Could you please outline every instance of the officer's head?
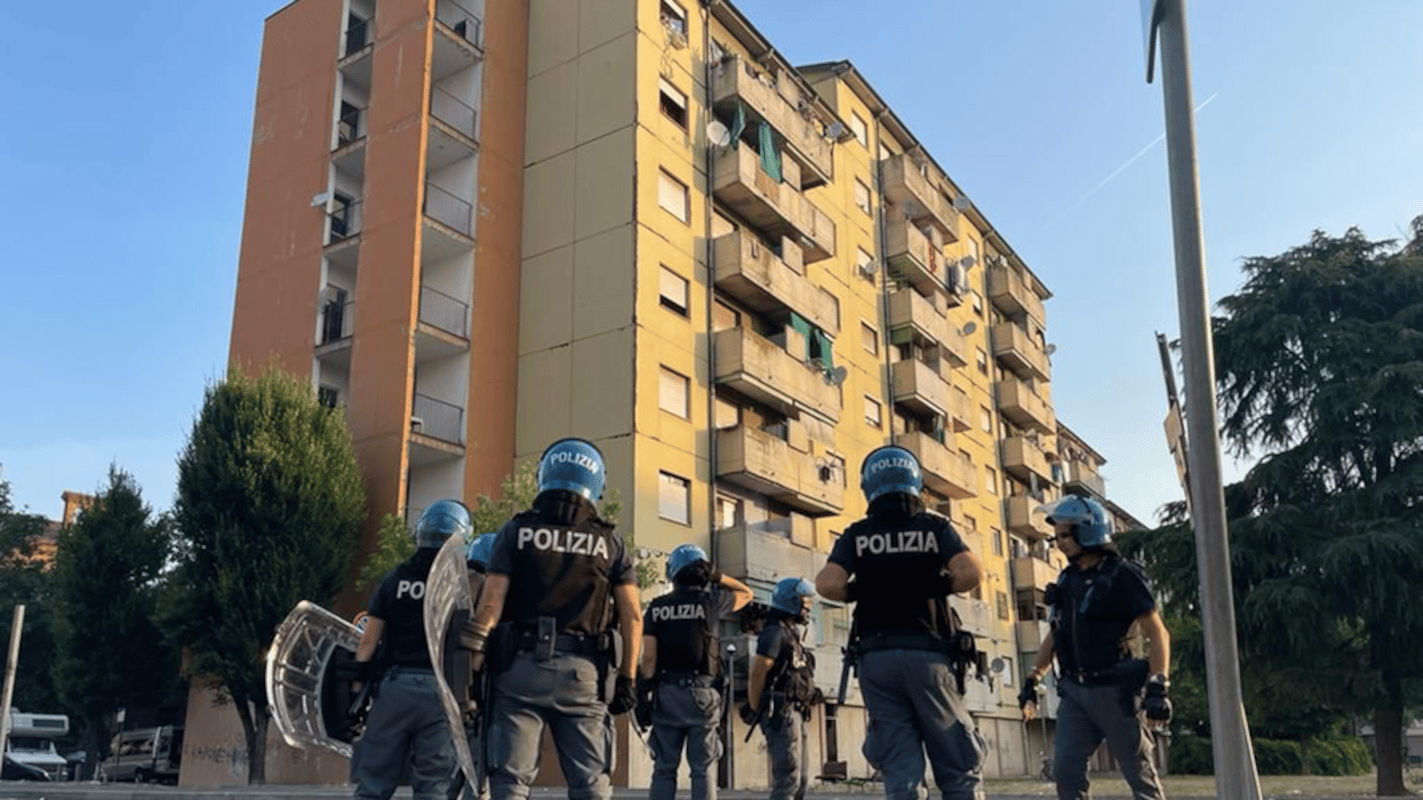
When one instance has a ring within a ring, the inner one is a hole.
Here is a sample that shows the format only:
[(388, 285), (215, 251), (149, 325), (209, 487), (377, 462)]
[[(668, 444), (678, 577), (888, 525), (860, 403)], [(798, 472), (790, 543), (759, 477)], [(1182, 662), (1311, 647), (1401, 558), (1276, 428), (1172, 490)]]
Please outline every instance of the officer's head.
[(435, 502), (426, 508), (416, 523), (414, 535), (417, 548), (440, 548), (450, 536), (457, 535), (462, 539), (467, 535), (471, 524), (470, 515), (464, 504), (456, 500), (448, 499)]
[(566, 490), (593, 502), (601, 499), (606, 481), (604, 458), (598, 448), (590, 442), (579, 438), (565, 438), (552, 443), (542, 454), (537, 476), (539, 491)]
[(709, 574), (709, 560), (705, 551), (697, 545), (689, 543), (677, 546), (668, 557), (666, 564), (666, 573), (668, 580), (676, 583), (694, 585), (706, 585)]
[(493, 549), (498, 534), (490, 532), (478, 535), (466, 548), (466, 560), (468, 568), (483, 571), (487, 568)]
[(800, 622), (807, 622), (815, 593), (814, 588), (810, 582), (800, 578), (789, 577), (779, 580), (771, 598), (771, 608), (796, 618)]
[(923, 484), (921, 467), (913, 453), (902, 447), (887, 445), (873, 450), (865, 458), (861, 468), (861, 487), (868, 502), (872, 502), (880, 497), (894, 493), (901, 493), (915, 498), (919, 497)]
[(1105, 510), (1095, 499), (1069, 495), (1041, 508), (1047, 513), (1047, 522), (1054, 526), (1054, 533), (1060, 539), (1067, 536), (1079, 547), (1085, 549), (1108, 547), (1111, 543), (1111, 530)]

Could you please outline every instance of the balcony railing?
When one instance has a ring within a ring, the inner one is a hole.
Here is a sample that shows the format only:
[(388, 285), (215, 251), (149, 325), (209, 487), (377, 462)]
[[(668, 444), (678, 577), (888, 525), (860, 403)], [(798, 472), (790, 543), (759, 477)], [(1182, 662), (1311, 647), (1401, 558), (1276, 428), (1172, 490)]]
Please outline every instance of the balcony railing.
[(1065, 482), (1069, 488), (1076, 488), (1085, 489), (1099, 498), (1104, 498), (1106, 495), (1104, 478), (1081, 461), (1073, 461), (1068, 464), (1065, 477)]
[[(835, 253), (835, 226), (830, 217), (804, 196), (789, 177), (779, 181), (765, 170), (760, 156), (749, 146), (742, 146), (735, 150), (725, 152), (716, 157), (712, 183), (714, 194), (764, 234), (774, 237), (784, 236), (800, 244), (804, 252), (803, 261), (810, 263), (828, 258)], [(799, 170), (795, 161), (784, 161), (782, 165), (783, 175), (789, 175)]]
[(436, 21), (451, 29), (456, 35), (477, 46), (482, 43), (482, 20), (471, 11), (455, 0), (437, 0), (435, 14)]
[(373, 30), (373, 20), (366, 19), (350, 24), (346, 30), (342, 58), (350, 56), (365, 48), (371, 42)]
[(318, 344), (322, 345), (350, 338), (353, 333), (353, 301), (337, 302), (333, 300), (325, 303), (322, 309), (322, 316), (320, 326), (320, 335)]
[(1003, 468), (1021, 480), (1027, 482), (1034, 476), (1042, 483), (1056, 483), (1053, 470), (1049, 466), (1046, 455), (1039, 445), (1024, 436), (1010, 436), (1001, 441), (1001, 458)]
[(346, 204), (339, 204), (334, 208), (328, 211), (329, 227), (329, 235), (327, 244), (334, 244), (357, 234), (361, 232), (361, 204), (359, 200)]
[(902, 153), (883, 159), (880, 163), (884, 184), (885, 196), (914, 221), (927, 222), (940, 230), (949, 243), (959, 240), (960, 213), (934, 186), (928, 177), (921, 173), (909, 155)]
[(1006, 499), (1004, 505), (1005, 524), (1009, 531), (1035, 542), (1043, 539), (1049, 534), (1044, 515), (1035, 510), (1043, 503), (1039, 499), (1027, 494), (1014, 494)]
[(769, 432), (741, 425), (717, 431), (717, 474), (720, 478), (773, 498), (813, 517), (837, 514), (843, 510), (843, 476), (835, 474), (835, 470), (817, 463), (811, 454), (794, 449), (789, 443)]
[(1025, 383), (1010, 375), (1005, 375), (998, 385), (998, 408), (1003, 415), (1017, 424), (1035, 429), (1044, 434), (1052, 433), (1055, 429), (1055, 415), (1053, 409)]
[(1004, 361), (1008, 368), (1020, 374), (1025, 374), (1042, 381), (1051, 380), (1051, 366), (1047, 355), (1039, 343), (1035, 342), (1026, 330), (1013, 322), (1001, 322), (991, 327), (991, 337), (994, 356)]
[(954, 410), (950, 386), (934, 368), (916, 358), (897, 361), (891, 367), (891, 379), (894, 401), (906, 407), (915, 414), (942, 416), (948, 419), (953, 416)]
[(365, 137), (364, 118), (364, 109), (355, 109), (340, 116), (337, 123), (337, 149), (342, 148)]
[(832, 422), (839, 421), (842, 412), (840, 390), (825, 379), (823, 372), (807, 366), (802, 360), (771, 340), (766, 339), (745, 328), (738, 327), (717, 332), (715, 336), (715, 378), (718, 383), (723, 383), (755, 400), (788, 414), (805, 411)]
[(1058, 571), (1046, 561), (1035, 556), (1025, 555), (1013, 559), (1011, 565), (1014, 585), (1020, 589), (1031, 587), (1038, 589), (1043, 589), (1057, 577)]
[(800, 90), (788, 74), (772, 74), (737, 56), (733, 56), (716, 67), (713, 78), (713, 97), (715, 110), (727, 119), (732, 119), (738, 106), (751, 113), (748, 125), (757, 123), (757, 117), (768, 122), (785, 141), (788, 154), (801, 165), (802, 182), (795, 188), (807, 188), (825, 183), (833, 173), (832, 145), (815, 124), (804, 116), (798, 108)]
[(435, 439), (455, 444), (464, 444), (464, 435), (463, 408), (416, 392), (413, 399), (412, 416), (412, 431)]
[(1010, 315), (1024, 313), (1040, 322), (1044, 321), (1044, 303), (1023, 277), (1003, 264), (993, 264), (988, 271), (988, 288), (990, 300), (1001, 310)]
[(477, 111), (447, 91), (438, 87), (432, 87), (431, 98), (431, 115), (459, 133), (473, 139), (477, 138)]
[(804, 268), (800, 260), (801, 252), (798, 245), (786, 238), (780, 239), (782, 258), (748, 232), (739, 231), (718, 237), (714, 244), (716, 286), (760, 313), (777, 314), (787, 309), (799, 314), (821, 329), (833, 335), (839, 333), (839, 322), (832, 296), (803, 275)]
[(973, 465), (960, 453), (948, 446), (953, 443), (952, 434), (945, 431), (935, 433), (916, 431), (900, 435), (896, 443), (914, 453), (921, 464), (924, 481), (930, 488), (953, 499), (963, 499), (977, 496), (977, 472)]
[(421, 285), (421, 289), (418, 316), (419, 321), (461, 338), (468, 338), (468, 304), (430, 287)]
[(470, 236), (472, 229), (472, 205), (468, 202), (431, 182), (427, 182), (424, 209), (425, 215), (465, 236)]

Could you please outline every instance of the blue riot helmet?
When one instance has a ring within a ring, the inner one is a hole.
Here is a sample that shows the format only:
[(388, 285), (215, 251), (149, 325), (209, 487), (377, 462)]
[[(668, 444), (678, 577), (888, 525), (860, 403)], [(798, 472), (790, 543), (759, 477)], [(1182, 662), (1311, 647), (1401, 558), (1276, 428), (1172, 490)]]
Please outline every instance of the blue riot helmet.
[(1071, 525), (1070, 534), (1079, 546), (1086, 548), (1103, 546), (1111, 543), (1111, 529), (1105, 509), (1094, 499), (1073, 495), (1069, 495), (1051, 503), (1040, 507), (1047, 515), (1047, 523), (1052, 524), (1062, 523)]
[(447, 499), (435, 502), (426, 508), (416, 523), (414, 535), (418, 548), (440, 548), (450, 536), (457, 535), (463, 539), (470, 529), (471, 521), (468, 509), (460, 501)]
[(592, 501), (601, 499), (606, 481), (604, 458), (598, 448), (590, 442), (579, 438), (565, 438), (552, 443), (544, 452), (541, 458), (537, 477), (539, 491), (566, 490)]
[(918, 498), (923, 486), (922, 471), (918, 460), (913, 453), (903, 447), (888, 445), (873, 450), (866, 456), (861, 468), (861, 487), (868, 502), (890, 493), (903, 493)]
[(483, 570), (488, 566), (498, 534), (492, 532), (478, 535), (466, 548), (466, 566)]
[(815, 596), (815, 590), (810, 582), (800, 578), (789, 577), (779, 580), (771, 598), (771, 607), (794, 617), (803, 622), (807, 619), (807, 612), (802, 599)]
[(677, 546), (668, 557), (666, 564), (666, 573), (668, 581), (675, 581), (678, 574), (684, 569), (700, 561), (709, 562), (706, 552), (700, 547), (690, 543)]

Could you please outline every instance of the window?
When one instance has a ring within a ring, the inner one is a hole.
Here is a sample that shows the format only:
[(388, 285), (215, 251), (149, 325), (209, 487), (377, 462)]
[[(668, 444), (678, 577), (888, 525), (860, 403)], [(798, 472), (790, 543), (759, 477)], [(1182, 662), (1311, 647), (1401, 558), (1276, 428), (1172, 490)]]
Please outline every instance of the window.
[(733, 528), (740, 524), (742, 509), (742, 502), (740, 498), (718, 494), (717, 501), (717, 517), (719, 529), (728, 529)]
[(982, 430), (991, 434), (993, 429), (992, 413), (986, 406), (980, 406), (980, 423)]
[(685, 224), (689, 219), (689, 204), (687, 186), (664, 171), (659, 171), (659, 205)]
[(867, 395), (865, 397), (865, 418), (867, 423), (878, 430), (882, 425), (881, 409), (881, 405), (877, 400)]
[(970, 291), (971, 303), (974, 313), (981, 318), (984, 316), (984, 309), (981, 295), (976, 291)]
[(873, 355), (878, 355), (879, 335), (876, 329), (872, 327), (869, 323), (862, 321), (861, 328), (861, 337), (862, 345), (865, 351)]
[(977, 367), (980, 372), (985, 375), (989, 374), (988, 365), (988, 358), (986, 353), (982, 348), (978, 348), (976, 354)]
[(677, 3), (672, 0), (662, 0), (660, 7), (661, 22), (668, 30), (685, 36), (687, 23), (685, 10)]
[(1004, 686), (1010, 687), (1014, 686), (1015, 674), (1013, 658), (1009, 656), (1002, 656), (1004, 667), (1002, 679)]
[(992, 549), (995, 556), (1002, 556), (1004, 552), (1004, 545), (1001, 531), (994, 531), (992, 537)]
[(329, 386), (323, 385), (318, 388), (318, 401), (320, 405), (330, 409), (335, 409), (339, 402), (339, 392), (337, 388)]
[(857, 274), (864, 278), (873, 282), (877, 273), (877, 268), (873, 262), (873, 257), (867, 252), (861, 248), (857, 248), (856, 265)]
[(1010, 619), (1010, 613), (1008, 599), (1006, 592), (998, 591), (995, 598), (996, 602), (997, 615), (1000, 620), (1006, 621)]
[(660, 476), (659, 509), (659, 517), (685, 525), (690, 524), (689, 514), (690, 500), (690, 483), (687, 479), (661, 471)]
[(856, 140), (860, 143), (868, 148), (866, 123), (859, 115), (852, 111), (850, 121), (850, 128)]
[(662, 264), (660, 274), (660, 301), (661, 305), (683, 316), (688, 316), (688, 306), (689, 284), (687, 280)]
[(965, 514), (964, 519), (964, 527), (967, 532), (976, 532), (976, 518)]
[(663, 366), (660, 372), (659, 402), (660, 408), (684, 419), (689, 418), (689, 379), (682, 375)]
[(663, 114), (674, 122), (685, 131), (687, 126), (687, 102), (686, 95), (679, 90), (665, 79), (659, 79), (660, 89), (660, 108)]
[(868, 215), (871, 210), (871, 196), (869, 187), (856, 177), (855, 182), (855, 206)]
[(998, 495), (998, 479), (997, 472), (991, 467), (985, 466), (985, 473), (986, 478), (985, 482), (987, 492), (992, 495)]

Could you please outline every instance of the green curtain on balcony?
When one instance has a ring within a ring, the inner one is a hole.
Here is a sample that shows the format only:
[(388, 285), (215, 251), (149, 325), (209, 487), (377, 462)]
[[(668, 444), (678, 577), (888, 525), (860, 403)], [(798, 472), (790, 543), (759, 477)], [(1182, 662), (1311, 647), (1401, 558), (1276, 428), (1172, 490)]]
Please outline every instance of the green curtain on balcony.
[(759, 127), (759, 143), (762, 170), (777, 183), (783, 182), (780, 155), (775, 143), (774, 131), (767, 122), (761, 121)]

